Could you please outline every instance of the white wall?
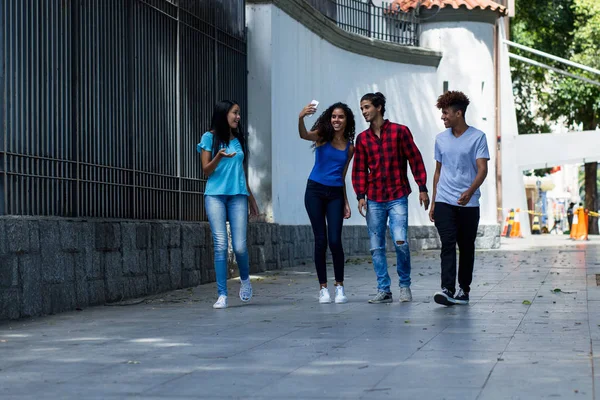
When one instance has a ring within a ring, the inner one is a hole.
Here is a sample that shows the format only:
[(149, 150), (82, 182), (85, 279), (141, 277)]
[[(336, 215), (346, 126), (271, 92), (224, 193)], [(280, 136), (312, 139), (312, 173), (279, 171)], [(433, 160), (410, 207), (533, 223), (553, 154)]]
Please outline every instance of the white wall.
[[(435, 103), (443, 88), (443, 80), (450, 81), (450, 89), (462, 90), (474, 101), (467, 114), (468, 122), (487, 133), (491, 155), (495, 156), (493, 67), (492, 56), (493, 31), (491, 24), (467, 23), (457, 24), (441, 23), (424, 27), (421, 46), (443, 50), (444, 57), (439, 68), (396, 63), (362, 56), (338, 48), (318, 36), (271, 4), (249, 6), (246, 13), (253, 22), (249, 27), (250, 42), (254, 35), (251, 30), (259, 27), (264, 32), (270, 24), (271, 37), (259, 45), (270, 45), (271, 60), (260, 63), (256, 60), (250, 65), (267, 64), (270, 69), (271, 101), (270, 132), (259, 131), (258, 126), (267, 130), (267, 113), (253, 112), (249, 120), (260, 142), (271, 135), (272, 213), (272, 221), (283, 224), (310, 224), (304, 206), (304, 194), (306, 183), (314, 162), (314, 156), (309, 143), (300, 139), (297, 130), (298, 112), (313, 98), (320, 101), (319, 111), (337, 101), (346, 102), (354, 111), (357, 123), (357, 133), (368, 127), (359, 111), (360, 97), (367, 92), (382, 91), (388, 99), (386, 118), (407, 125), (411, 130), (423, 156), (428, 174), (428, 187), (431, 192), (435, 163), (433, 157), (435, 135), (444, 129)], [(482, 224), (496, 224), (495, 163), (492, 158), (487, 181), (482, 189)], [(409, 225), (431, 225), (427, 214), (418, 204), (417, 186), (410, 172), (409, 179), (413, 192), (409, 199)], [(267, 84), (268, 79), (264, 76), (264, 82), (249, 79), (249, 101), (254, 110), (266, 100), (263, 91), (257, 89)], [(353, 215), (348, 224), (365, 224), (364, 219), (358, 213), (349, 173), (346, 180)], [(253, 157), (269, 157), (267, 145), (262, 149), (253, 150)], [(269, 56), (252, 54), (256, 44), (252, 43), (249, 50), (251, 58)], [(306, 118), (308, 129), (316, 118)], [(250, 67), (250, 77), (257, 75)]]
[[(516, 140), (518, 133), (518, 128), (510, 68), (510, 63), (508, 55), (508, 48), (503, 42), (505, 38), (504, 33), (504, 21), (501, 19), (499, 23), (501, 24), (500, 34), (498, 38), (498, 45), (500, 49), (500, 68), (501, 73), (500, 80), (500, 88), (501, 100), (500, 104), (501, 112), (501, 117), (502, 193), (502, 209), (519, 208), (523, 210), (528, 210), (527, 201), (523, 179), (523, 169), (518, 165), (517, 158), (518, 151)], [(530, 236), (530, 228), (529, 224), (521, 224), (523, 236)]]
[[(437, 132), (436, 122), (433, 118), (435, 94), (432, 87), (435, 80), (435, 68), (409, 65), (373, 59), (340, 49), (319, 37), (278, 9), (274, 7), (272, 31), (279, 33), (273, 36), (273, 54), (282, 55), (274, 57), (272, 66), (274, 104), (279, 105), (273, 115), (273, 165), (274, 221), (284, 224), (310, 224), (304, 206), (304, 193), (307, 179), (314, 163), (314, 155), (308, 142), (300, 139), (297, 130), (298, 112), (313, 98), (320, 101), (320, 112), (335, 101), (342, 101), (348, 104), (355, 114), (357, 133), (369, 127), (360, 113), (359, 104), (362, 95), (369, 92), (380, 91), (386, 95), (388, 103), (386, 117), (406, 125), (412, 130), (417, 145), (423, 154), (430, 177), (429, 182), (431, 188), (433, 167), (433, 145), (432, 132)], [(418, 198), (413, 194), (410, 198), (409, 224), (416, 225), (428, 224), (426, 212), (418, 209)], [(353, 214), (348, 224), (364, 224), (364, 218), (359, 215), (349, 173), (346, 179), (348, 194)], [(307, 125), (312, 124), (317, 117), (305, 119)], [(412, 188), (416, 191), (417, 186), (409, 173)]]
[(260, 211), (268, 216), (272, 216), (272, 200), (271, 195), (272, 191), (271, 150), (271, 124), (272, 110), (271, 93), (272, 89), (271, 82), (271, 67), (272, 47), (271, 40), (272, 36), (270, 19), (272, 6), (248, 6), (246, 21), (248, 29), (247, 51), (248, 55), (248, 79), (249, 93), (248, 116), (249, 120), (245, 124), (248, 130), (250, 155), (249, 160), (249, 184), (259, 205)]

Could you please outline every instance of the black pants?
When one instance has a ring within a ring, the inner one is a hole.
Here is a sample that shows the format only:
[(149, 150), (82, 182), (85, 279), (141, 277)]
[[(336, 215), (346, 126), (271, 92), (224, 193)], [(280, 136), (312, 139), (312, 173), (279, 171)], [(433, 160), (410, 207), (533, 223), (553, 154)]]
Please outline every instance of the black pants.
[(441, 258), (441, 287), (449, 290), (454, 294), (457, 271), (456, 258), (456, 247), (457, 243), (460, 252), (458, 278), (459, 285), (465, 293), (469, 293), (471, 284), (474, 264), (475, 248), (475, 244), (480, 216), (480, 211), (479, 207), (467, 207), (453, 206), (446, 203), (436, 202), (434, 212), (435, 225), (437, 229), (442, 243)]
[(328, 242), (332, 255), (334, 267), (335, 280), (342, 283), (344, 279), (344, 253), (342, 243), (342, 231), (345, 199), (344, 196), (343, 187), (334, 187), (323, 185), (312, 180), (308, 180), (305, 196), (305, 206), (311, 222), (315, 240), (314, 259), (320, 285), (327, 283), (326, 260), (326, 253)]

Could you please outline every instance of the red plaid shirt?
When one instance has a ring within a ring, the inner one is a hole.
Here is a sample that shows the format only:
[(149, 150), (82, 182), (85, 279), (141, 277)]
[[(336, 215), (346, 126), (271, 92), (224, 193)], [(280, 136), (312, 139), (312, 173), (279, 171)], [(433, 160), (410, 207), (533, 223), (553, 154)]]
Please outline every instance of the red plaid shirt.
[(392, 201), (409, 194), (411, 190), (408, 182), (407, 169), (407, 160), (410, 165), (414, 178), (418, 185), (420, 192), (427, 192), (426, 184), (427, 176), (421, 153), (415, 144), (411, 133), (408, 127), (385, 120), (381, 128), (380, 139), (375, 135), (370, 128), (358, 135), (355, 146), (355, 151), (352, 174), (352, 183), (358, 199), (365, 198), (378, 202)]

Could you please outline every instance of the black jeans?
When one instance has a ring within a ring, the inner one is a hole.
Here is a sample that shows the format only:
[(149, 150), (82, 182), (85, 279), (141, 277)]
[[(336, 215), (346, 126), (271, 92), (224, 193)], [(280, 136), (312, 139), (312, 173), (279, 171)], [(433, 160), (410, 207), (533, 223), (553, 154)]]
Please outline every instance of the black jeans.
[(474, 264), (475, 248), (475, 244), (480, 216), (480, 211), (479, 207), (467, 207), (453, 206), (446, 203), (436, 202), (434, 212), (435, 225), (437, 229), (442, 243), (441, 258), (441, 287), (449, 290), (454, 294), (457, 273), (456, 262), (456, 247), (457, 243), (460, 252), (458, 278), (459, 285), (465, 293), (469, 293), (471, 284)]
[(328, 240), (333, 259), (335, 280), (342, 283), (344, 279), (344, 253), (342, 243), (342, 231), (345, 199), (344, 196), (343, 187), (334, 187), (323, 185), (312, 180), (308, 180), (305, 196), (305, 206), (311, 222), (315, 240), (314, 259), (320, 285), (327, 283), (326, 262), (326, 253)]

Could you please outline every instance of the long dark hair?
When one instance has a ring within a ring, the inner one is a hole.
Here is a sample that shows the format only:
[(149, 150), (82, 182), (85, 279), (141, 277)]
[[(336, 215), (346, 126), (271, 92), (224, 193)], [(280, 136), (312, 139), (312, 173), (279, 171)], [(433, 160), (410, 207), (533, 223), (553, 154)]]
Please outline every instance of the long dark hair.
[(212, 117), (211, 125), (210, 129), (213, 133), (213, 141), (212, 156), (214, 157), (223, 146), (229, 145), (230, 139), (230, 133), (239, 140), (244, 154), (244, 163), (246, 163), (248, 158), (247, 146), (241, 123), (238, 123), (238, 127), (235, 129), (231, 129), (228, 122), (228, 114), (235, 105), (239, 106), (238, 102), (227, 100), (222, 100), (215, 105)]
[(362, 96), (361, 101), (361, 102), (365, 100), (366, 100), (372, 103), (375, 108), (381, 106), (381, 112), (382, 118), (384, 115), (386, 110), (385, 109), (386, 99), (384, 95), (380, 92), (375, 92), (377, 93), (368, 93)]
[[(320, 138), (319, 143), (330, 142), (333, 140), (335, 133), (334, 129), (331, 123), (332, 114), (335, 109), (342, 109), (346, 117), (346, 126), (344, 132), (344, 138), (351, 143), (353, 143), (355, 135), (355, 119), (352, 111), (345, 103), (337, 102), (326, 109), (319, 117), (314, 124), (311, 130), (318, 132)], [(312, 146), (316, 146), (316, 142), (315, 144)]]

